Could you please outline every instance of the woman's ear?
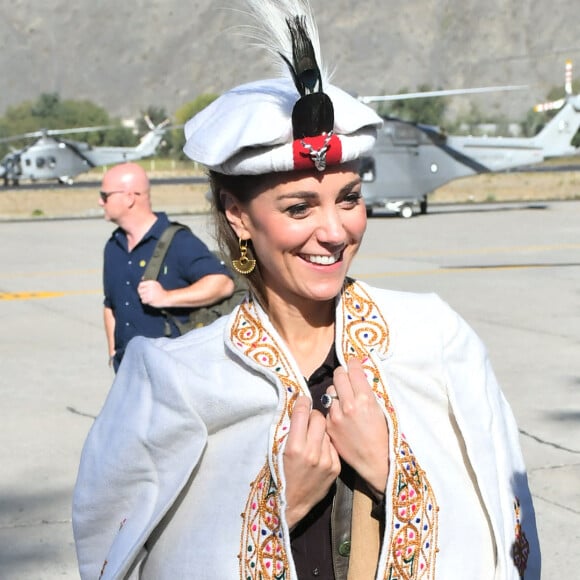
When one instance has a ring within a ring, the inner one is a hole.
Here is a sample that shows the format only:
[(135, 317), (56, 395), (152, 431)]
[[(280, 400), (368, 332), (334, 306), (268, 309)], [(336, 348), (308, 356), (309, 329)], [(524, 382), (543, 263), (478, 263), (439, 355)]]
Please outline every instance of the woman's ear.
[(225, 215), (230, 225), (239, 239), (249, 239), (251, 236), (245, 225), (247, 219), (247, 215), (237, 198), (227, 191), (222, 191), (221, 196), (221, 202), (224, 208)]

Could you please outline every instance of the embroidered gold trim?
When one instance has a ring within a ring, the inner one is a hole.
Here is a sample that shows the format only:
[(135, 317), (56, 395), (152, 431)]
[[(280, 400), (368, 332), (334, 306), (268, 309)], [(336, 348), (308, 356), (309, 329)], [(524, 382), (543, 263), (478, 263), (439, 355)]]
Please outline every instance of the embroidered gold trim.
[[(355, 356), (362, 360), (368, 378), (388, 413), (394, 450), (392, 486), (387, 492), (391, 498), (392, 510), (385, 534), (390, 544), (384, 579), (391, 580), (433, 580), (435, 572), (438, 510), (434, 495), (426, 475), (399, 428), (398, 420), (377, 367), (371, 355), (378, 350), (386, 352), (389, 346), (389, 328), (375, 304), (357, 283), (347, 280), (342, 295), (344, 328), (342, 348), (345, 359)], [(280, 479), (278, 454), (289, 428), (292, 408), (296, 398), (302, 391), (302, 386), (282, 348), (264, 329), (251, 302), (240, 305), (231, 332), (232, 342), (242, 355), (276, 374), (284, 387), (282, 411), (275, 428), (272, 445), (271, 464), (267, 460), (252, 484), (244, 512), (239, 559), (240, 563), (240, 580), (290, 580), (290, 572), (280, 524), (278, 483)]]
[(391, 498), (391, 524), (386, 523), (385, 538), (390, 544), (384, 578), (390, 580), (432, 580), (435, 575), (435, 562), (437, 550), (438, 508), (434, 494), (425, 472), (421, 468), (404, 434), (400, 433), (398, 419), (378, 369), (371, 355), (377, 351), (387, 352), (390, 339), (388, 325), (372, 300), (360, 286), (348, 280), (342, 295), (342, 301), (344, 328), (342, 348), (346, 358), (357, 357), (364, 361), (363, 366), (368, 379), (378, 397), (382, 400), (390, 419), (391, 438), (395, 455), (391, 463), (394, 470), (391, 489), (386, 492)]
[(231, 338), (235, 347), (255, 363), (274, 372), (284, 386), (282, 412), (274, 431), (271, 465), (267, 460), (251, 486), (243, 517), (240, 557), (240, 580), (290, 580), (288, 558), (285, 549), (279, 517), (279, 500), (278, 483), (280, 479), (278, 460), (280, 447), (288, 432), (293, 405), (302, 388), (289, 362), (284, 355), (284, 351), (265, 330), (252, 306), (252, 302), (245, 302), (239, 308), (232, 330)]

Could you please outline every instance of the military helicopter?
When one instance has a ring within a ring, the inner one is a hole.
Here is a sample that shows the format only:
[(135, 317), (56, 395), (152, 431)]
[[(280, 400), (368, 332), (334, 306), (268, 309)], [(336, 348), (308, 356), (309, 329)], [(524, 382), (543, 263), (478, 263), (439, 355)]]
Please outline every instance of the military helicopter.
[(72, 184), (74, 177), (89, 170), (94, 167), (139, 159), (153, 155), (160, 144), (169, 124), (167, 120), (155, 126), (146, 116), (146, 121), (150, 130), (141, 139), (137, 147), (94, 147), (87, 143), (61, 138), (57, 136), (103, 130), (111, 127), (89, 127), (64, 130), (42, 130), (8, 138), (0, 139), (0, 142), (20, 140), (24, 138), (36, 138), (33, 142), (21, 149), (10, 152), (0, 161), (0, 176), (5, 186), (19, 184), (21, 180), (41, 181), (54, 180), (64, 184)]
[[(547, 158), (573, 155), (579, 151), (570, 144), (580, 126), (580, 95), (572, 94), (572, 65), (569, 60), (566, 64), (565, 98), (536, 106), (537, 111), (560, 109), (557, 113), (536, 136), (530, 138), (457, 136), (447, 135), (438, 128), (386, 117), (371, 156), (364, 158), (361, 165), (361, 173), (363, 180), (363, 192), (368, 216), (381, 209), (408, 219), (417, 213), (427, 213), (428, 195), (439, 187), (455, 179), (486, 172), (496, 172), (538, 164)], [(412, 97), (450, 94), (444, 91), (434, 91), (430, 93), (416, 94)], [(382, 97), (361, 97), (369, 102), (378, 101)]]

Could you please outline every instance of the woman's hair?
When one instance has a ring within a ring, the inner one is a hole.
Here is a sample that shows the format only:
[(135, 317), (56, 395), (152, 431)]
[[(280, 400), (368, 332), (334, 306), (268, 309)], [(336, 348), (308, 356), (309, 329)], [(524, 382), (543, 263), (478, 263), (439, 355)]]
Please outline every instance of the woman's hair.
[[(212, 196), (212, 211), (214, 215), (217, 243), (223, 255), (229, 259), (229, 267), (233, 260), (239, 259), (240, 255), (239, 239), (229, 223), (225, 213), (223, 202), (223, 195), (226, 191), (237, 199), (241, 205), (246, 205), (261, 189), (269, 175), (227, 175), (209, 170), (209, 180)], [(263, 305), (268, 306), (264, 290), (264, 284), (260, 268), (260, 263), (254, 252), (252, 241), (248, 239), (247, 252), (247, 258), (256, 260), (256, 268), (249, 274), (244, 276), (251, 290)]]

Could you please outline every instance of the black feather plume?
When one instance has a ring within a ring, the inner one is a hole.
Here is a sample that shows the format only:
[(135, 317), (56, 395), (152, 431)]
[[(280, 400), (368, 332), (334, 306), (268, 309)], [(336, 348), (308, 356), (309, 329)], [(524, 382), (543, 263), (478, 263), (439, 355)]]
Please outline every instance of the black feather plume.
[(292, 19), (287, 19), (287, 23), (292, 41), (292, 47), (293, 63), (289, 63), (287, 59), (282, 55), (290, 69), (297, 88), (301, 96), (315, 92), (322, 92), (322, 81), (320, 71), (316, 61), (315, 52), (311, 41), (306, 31), (305, 20), (304, 16), (297, 16)]
[(316, 58), (314, 49), (306, 30), (304, 16), (297, 16), (286, 21), (292, 41), (292, 64), (283, 54), (279, 54), (287, 64), (297, 89), (301, 97), (294, 106), (292, 117), (294, 138), (299, 139), (331, 132), (334, 126), (334, 113), (332, 103), (328, 96), (323, 92), (321, 73)]

